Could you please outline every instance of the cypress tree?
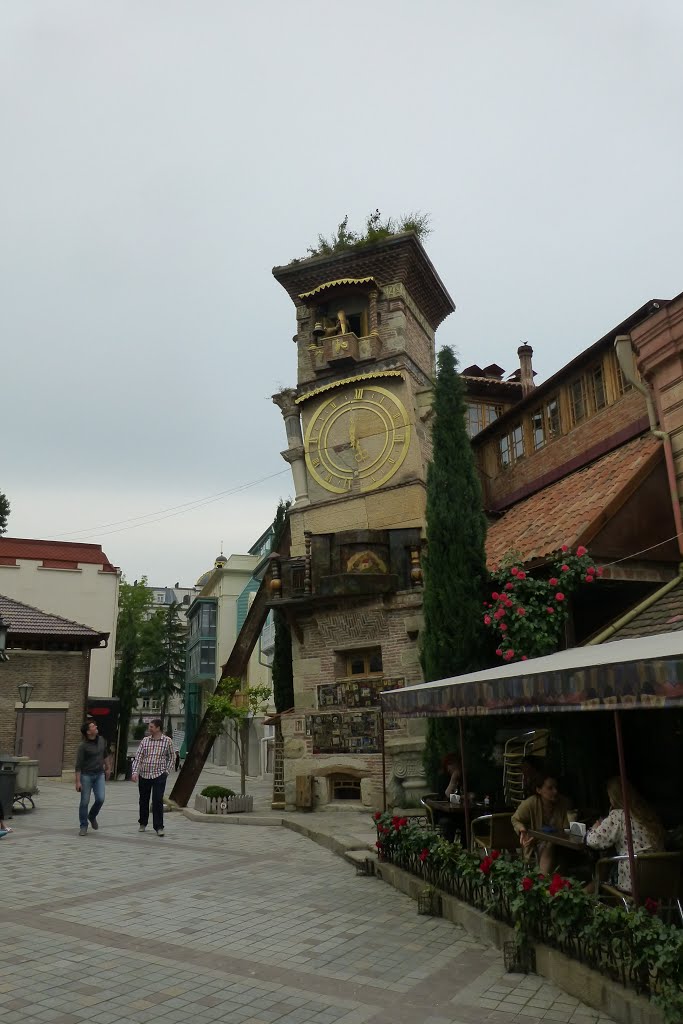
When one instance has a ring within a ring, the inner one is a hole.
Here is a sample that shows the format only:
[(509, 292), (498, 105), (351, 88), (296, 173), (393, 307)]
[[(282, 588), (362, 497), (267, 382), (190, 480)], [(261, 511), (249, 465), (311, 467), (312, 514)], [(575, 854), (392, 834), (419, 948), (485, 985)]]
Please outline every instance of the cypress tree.
[[(427, 474), (427, 551), (424, 561), (424, 625), (421, 656), (425, 681), (432, 681), (482, 669), (490, 663), (487, 640), (482, 619), (482, 607), (487, 579), (485, 551), (486, 521), (483, 510), (480, 484), (466, 427), (464, 389), (453, 350), (445, 346), (438, 354), (433, 400), (433, 456)], [(456, 721), (430, 719), (423, 762), (428, 779), (434, 787), (442, 755), (458, 747)]]

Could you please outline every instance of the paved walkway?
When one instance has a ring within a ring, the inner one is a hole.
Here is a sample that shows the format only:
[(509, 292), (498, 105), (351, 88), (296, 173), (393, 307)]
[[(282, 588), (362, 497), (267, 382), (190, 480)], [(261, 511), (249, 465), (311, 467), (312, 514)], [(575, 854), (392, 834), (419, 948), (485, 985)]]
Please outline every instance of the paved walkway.
[(283, 828), (206, 825), (175, 813), (168, 815), (166, 838), (137, 833), (134, 786), (120, 782), (109, 786), (99, 832), (77, 836), (76, 794), (70, 784), (42, 781), (37, 811), (14, 816), (15, 833), (0, 842), (2, 880), (0, 962), (0, 1024), (122, 1024), (128, 1022), (267, 1024), (528, 1024), (539, 1021), (612, 1023), (535, 976), (506, 975), (499, 954), (447, 921), (417, 916), (415, 903), (375, 878), (357, 877), (350, 865), (304, 837)]

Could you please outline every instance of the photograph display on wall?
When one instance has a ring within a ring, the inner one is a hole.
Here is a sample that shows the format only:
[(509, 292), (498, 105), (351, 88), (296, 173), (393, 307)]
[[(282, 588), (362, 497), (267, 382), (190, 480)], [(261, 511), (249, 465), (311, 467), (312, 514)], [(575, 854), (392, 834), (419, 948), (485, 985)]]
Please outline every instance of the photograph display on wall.
[(313, 753), (381, 753), (382, 736), (379, 711), (364, 711), (339, 714), (318, 714), (306, 716), (306, 733), (312, 740)]
[(318, 707), (322, 709), (334, 707), (359, 708), (380, 707), (380, 695), (382, 691), (393, 690), (401, 688), (405, 685), (405, 680), (401, 678), (365, 678), (363, 679), (344, 679), (331, 684), (320, 684), (317, 688)]

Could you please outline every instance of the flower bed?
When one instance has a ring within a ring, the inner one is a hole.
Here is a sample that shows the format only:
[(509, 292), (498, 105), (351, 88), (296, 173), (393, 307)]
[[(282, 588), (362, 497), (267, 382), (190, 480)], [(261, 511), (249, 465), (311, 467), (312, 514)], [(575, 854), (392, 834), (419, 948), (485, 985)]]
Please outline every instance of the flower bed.
[(556, 949), (619, 982), (649, 996), (661, 1009), (667, 1024), (679, 1024), (683, 1019), (683, 931), (666, 924), (657, 916), (658, 906), (652, 903), (631, 912), (597, 902), (579, 883), (556, 874), (547, 878), (522, 861), (494, 851), (484, 858), (444, 839), (438, 832), (388, 813), (374, 815), (378, 836), (376, 845), (380, 861), (387, 861), (423, 879), (427, 883), (516, 928), (519, 946), (528, 948), (536, 941)]

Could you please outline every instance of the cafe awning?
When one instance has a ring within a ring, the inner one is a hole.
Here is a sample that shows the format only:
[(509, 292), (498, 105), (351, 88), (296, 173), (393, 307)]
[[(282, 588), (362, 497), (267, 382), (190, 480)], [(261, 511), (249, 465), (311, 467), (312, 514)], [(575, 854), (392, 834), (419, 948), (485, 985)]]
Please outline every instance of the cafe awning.
[(572, 648), (549, 656), (495, 667), (487, 670), (381, 693), (383, 711), (409, 717), (454, 717), (570, 711), (605, 711), (683, 707), (683, 630), (654, 636), (626, 639), (597, 646)]

